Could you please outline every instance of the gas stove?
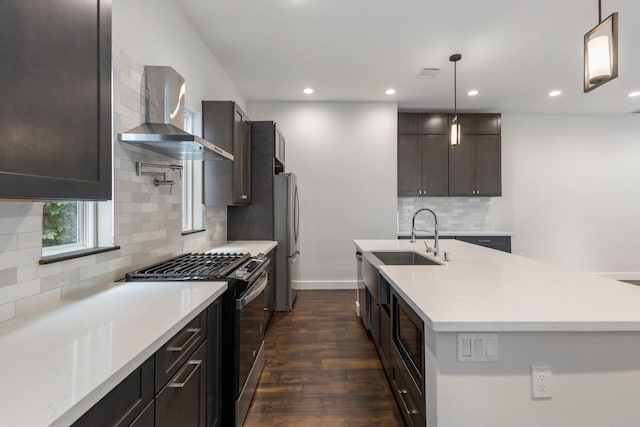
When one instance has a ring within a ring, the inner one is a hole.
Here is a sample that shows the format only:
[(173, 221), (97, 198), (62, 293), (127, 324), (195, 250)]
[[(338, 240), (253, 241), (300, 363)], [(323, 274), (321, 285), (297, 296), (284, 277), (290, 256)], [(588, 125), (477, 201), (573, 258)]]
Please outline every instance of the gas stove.
[(218, 280), (226, 278), (240, 266), (250, 258), (250, 254), (246, 253), (189, 253), (126, 274), (126, 281), (199, 281)]

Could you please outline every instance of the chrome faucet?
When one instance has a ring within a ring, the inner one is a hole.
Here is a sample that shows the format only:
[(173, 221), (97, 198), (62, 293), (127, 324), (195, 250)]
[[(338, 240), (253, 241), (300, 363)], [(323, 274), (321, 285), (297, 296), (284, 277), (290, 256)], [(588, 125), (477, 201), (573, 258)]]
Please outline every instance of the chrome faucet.
[[(411, 232), (411, 242), (416, 242), (415, 224), (415, 220), (418, 214), (424, 211), (428, 211), (433, 215), (434, 219), (434, 227), (433, 231), (434, 235), (434, 256), (438, 256), (439, 252), (439, 237), (437, 216), (433, 210), (426, 208), (422, 208), (413, 213)], [(427, 250), (428, 252), (428, 245)]]

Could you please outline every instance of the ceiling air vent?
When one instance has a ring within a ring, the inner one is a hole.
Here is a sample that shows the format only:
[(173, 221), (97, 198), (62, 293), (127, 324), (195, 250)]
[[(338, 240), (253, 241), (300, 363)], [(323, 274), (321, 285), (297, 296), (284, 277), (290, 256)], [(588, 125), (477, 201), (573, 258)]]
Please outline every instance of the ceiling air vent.
[(441, 69), (435, 68), (424, 68), (417, 74), (416, 78), (435, 78), (440, 70)]

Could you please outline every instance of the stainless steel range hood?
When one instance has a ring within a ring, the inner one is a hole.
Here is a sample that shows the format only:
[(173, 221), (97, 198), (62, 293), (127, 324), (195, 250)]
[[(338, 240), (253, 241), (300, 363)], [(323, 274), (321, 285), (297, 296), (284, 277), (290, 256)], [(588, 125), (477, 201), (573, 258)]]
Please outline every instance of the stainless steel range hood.
[(185, 82), (182, 76), (172, 68), (167, 66), (145, 66), (146, 98), (146, 122), (124, 133), (118, 134), (118, 138), (122, 142), (142, 147), (177, 159), (192, 160), (234, 160), (234, 156), (214, 143), (195, 135), (190, 134), (182, 129), (184, 122)]

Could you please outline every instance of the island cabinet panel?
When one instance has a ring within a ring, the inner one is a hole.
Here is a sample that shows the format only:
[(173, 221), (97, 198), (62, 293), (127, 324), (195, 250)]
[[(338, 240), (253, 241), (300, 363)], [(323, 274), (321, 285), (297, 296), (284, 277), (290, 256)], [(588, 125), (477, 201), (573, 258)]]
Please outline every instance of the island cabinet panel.
[(202, 101), (202, 113), (203, 137), (217, 144), (222, 148), (234, 154), (234, 162), (215, 160), (204, 161), (203, 176), (203, 199), (205, 205), (246, 205), (251, 203), (251, 124), (248, 117), (234, 101)]
[(401, 413), (407, 425), (424, 427), (426, 423), (425, 368), (426, 359), (425, 350), (425, 334), (424, 323), (420, 317), (404, 300), (398, 293), (391, 290), (391, 369), (389, 380)]
[(3, 63), (0, 79), (0, 91), (2, 98), (0, 105), (0, 198), (56, 200), (105, 200), (111, 198), (112, 157), (111, 68), (111, 1), (89, 0), (68, 0), (53, 2), (46, 0), (4, 1), (0, 21), (0, 54)]
[(449, 147), (449, 196), (464, 196), (487, 197), (501, 195), (501, 139), (499, 135), (468, 135), (461, 139), (461, 144)]

